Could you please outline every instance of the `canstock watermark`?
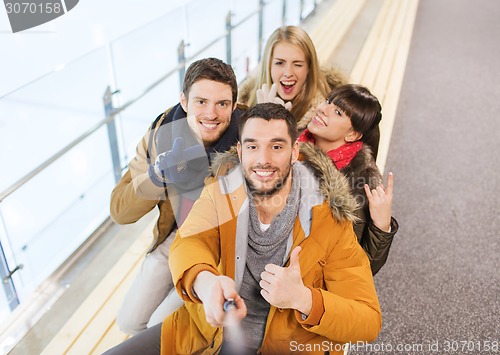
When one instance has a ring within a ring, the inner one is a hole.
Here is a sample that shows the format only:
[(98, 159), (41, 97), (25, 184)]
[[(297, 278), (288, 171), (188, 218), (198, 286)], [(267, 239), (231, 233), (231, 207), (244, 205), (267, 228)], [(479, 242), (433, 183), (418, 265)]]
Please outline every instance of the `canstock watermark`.
[(63, 15), (74, 8), (78, 4), (79, 0), (29, 0), (4, 0), (5, 7), (10, 23), (13, 34), (14, 33), (35, 27), (53, 20)]

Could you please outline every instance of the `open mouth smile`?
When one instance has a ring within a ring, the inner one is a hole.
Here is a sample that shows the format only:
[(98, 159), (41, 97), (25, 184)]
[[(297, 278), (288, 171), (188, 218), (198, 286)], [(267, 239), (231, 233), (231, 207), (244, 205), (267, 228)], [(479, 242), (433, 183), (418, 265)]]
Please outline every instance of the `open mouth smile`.
[(271, 178), (275, 172), (275, 170), (259, 170), (255, 169), (253, 171), (256, 176), (262, 180), (267, 180)]
[(296, 83), (296, 81), (280, 81), (281, 86), (284, 93), (287, 94), (291, 94), (294, 89), (294, 87)]
[(318, 125), (324, 126), (326, 127), (327, 125), (325, 121), (318, 115), (317, 115), (313, 118), (313, 122)]
[(220, 123), (214, 122), (205, 122), (199, 121), (200, 125), (206, 130), (215, 130), (219, 124)]

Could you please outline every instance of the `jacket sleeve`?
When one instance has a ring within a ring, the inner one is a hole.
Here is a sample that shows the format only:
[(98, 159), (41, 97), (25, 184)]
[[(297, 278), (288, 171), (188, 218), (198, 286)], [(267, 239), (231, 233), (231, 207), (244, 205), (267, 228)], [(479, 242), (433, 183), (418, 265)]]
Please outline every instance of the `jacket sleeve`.
[(323, 274), (325, 286), (320, 289), (323, 298), (324, 312), (318, 324), (312, 326), (302, 325), (305, 329), (339, 342), (362, 341), (372, 341), (376, 339), (381, 328), (382, 318), (380, 308), (367, 257), (358, 242), (353, 232), (350, 222), (344, 222), (338, 230), (338, 239), (332, 250), (327, 256), (323, 268)]
[(148, 147), (149, 136), (151, 131), (148, 131), (144, 136), (137, 146), (135, 156), (129, 164), (128, 170), (112, 191), (110, 203), (110, 216), (117, 224), (123, 224), (134, 223), (150, 211), (157, 205), (160, 198), (165, 198), (165, 189), (157, 186), (152, 183), (147, 172), (148, 170), (148, 165), (146, 156)]
[(175, 239), (170, 249), (169, 262), (174, 284), (178, 292), (184, 300), (188, 301), (199, 302), (199, 301), (192, 291), (192, 285), (198, 273), (205, 269), (219, 275), (217, 268), (220, 258), (220, 245), (218, 219), (218, 213), (210, 192), (214, 185), (207, 185), (203, 190), (200, 197), (193, 206), (187, 218), (177, 232)]
[(360, 244), (366, 253), (370, 261), (373, 276), (383, 267), (387, 260), (392, 241), (399, 228), (397, 221), (391, 216), (391, 231), (387, 232), (383, 231), (374, 225), (369, 216), (369, 212), (365, 210), (360, 210), (358, 215), (361, 221), (355, 224), (354, 229)]

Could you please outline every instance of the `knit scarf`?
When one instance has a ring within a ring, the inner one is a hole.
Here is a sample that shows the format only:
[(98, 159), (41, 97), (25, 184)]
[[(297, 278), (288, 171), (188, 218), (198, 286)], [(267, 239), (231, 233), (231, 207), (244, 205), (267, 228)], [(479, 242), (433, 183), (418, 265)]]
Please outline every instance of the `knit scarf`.
[[(352, 160), (362, 148), (363, 144), (361, 141), (355, 141), (346, 143), (338, 148), (330, 150), (326, 153), (330, 158), (333, 162), (337, 169), (340, 170), (349, 165)], [(310, 142), (315, 144), (315, 139), (313, 135), (306, 129), (299, 138), (299, 142)]]
[(292, 187), (283, 210), (274, 217), (268, 229), (262, 231), (253, 198), (249, 193), (249, 233), (246, 265), (243, 278), (240, 294), (245, 301), (247, 308), (247, 316), (242, 321), (243, 332), (246, 336), (246, 346), (253, 349), (258, 349), (262, 342), (264, 334), (266, 321), (270, 306), (268, 302), (261, 296), (259, 283), (261, 274), (264, 270), (265, 266), (270, 263), (282, 266), (288, 240), (298, 214), (300, 195), (300, 171), (294, 164), (292, 172)]
[[(300, 181), (298, 168), (294, 164), (292, 168), (292, 183), (291, 190), (283, 210), (274, 217), (269, 228), (263, 231), (260, 226), (260, 222), (253, 198), (249, 192), (250, 201), (249, 206), (250, 219), (249, 232), (249, 238), (248, 242), (252, 253), (255, 253), (255, 256), (266, 256), (265, 264), (270, 263), (281, 265), (284, 257), (284, 249), (282, 256), (275, 252), (277, 247), (281, 245), (286, 245), (286, 241), (293, 227), (298, 212), (300, 193)], [(260, 279), (260, 273), (264, 270), (259, 270), (253, 275)]]

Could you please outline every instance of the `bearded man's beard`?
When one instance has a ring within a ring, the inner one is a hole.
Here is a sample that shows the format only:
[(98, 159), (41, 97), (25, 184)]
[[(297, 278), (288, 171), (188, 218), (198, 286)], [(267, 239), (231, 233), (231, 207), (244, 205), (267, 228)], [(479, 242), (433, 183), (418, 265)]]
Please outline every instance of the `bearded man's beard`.
[[(248, 173), (244, 168), (244, 177), (248, 188), (250, 192), (253, 197), (264, 198), (272, 197), (277, 193), (285, 186), (287, 181), (291, 174), (290, 173), (292, 165), (292, 161), (290, 158), (290, 163), (287, 169), (284, 174), (279, 175), (280, 169), (275, 169), (279, 176), (278, 180), (275, 183), (273, 187), (266, 189), (259, 189), (248, 177)], [(248, 170), (259, 169), (264, 169), (262, 170), (268, 169), (273, 167), (270, 165), (264, 165), (266, 166), (257, 165)]]

